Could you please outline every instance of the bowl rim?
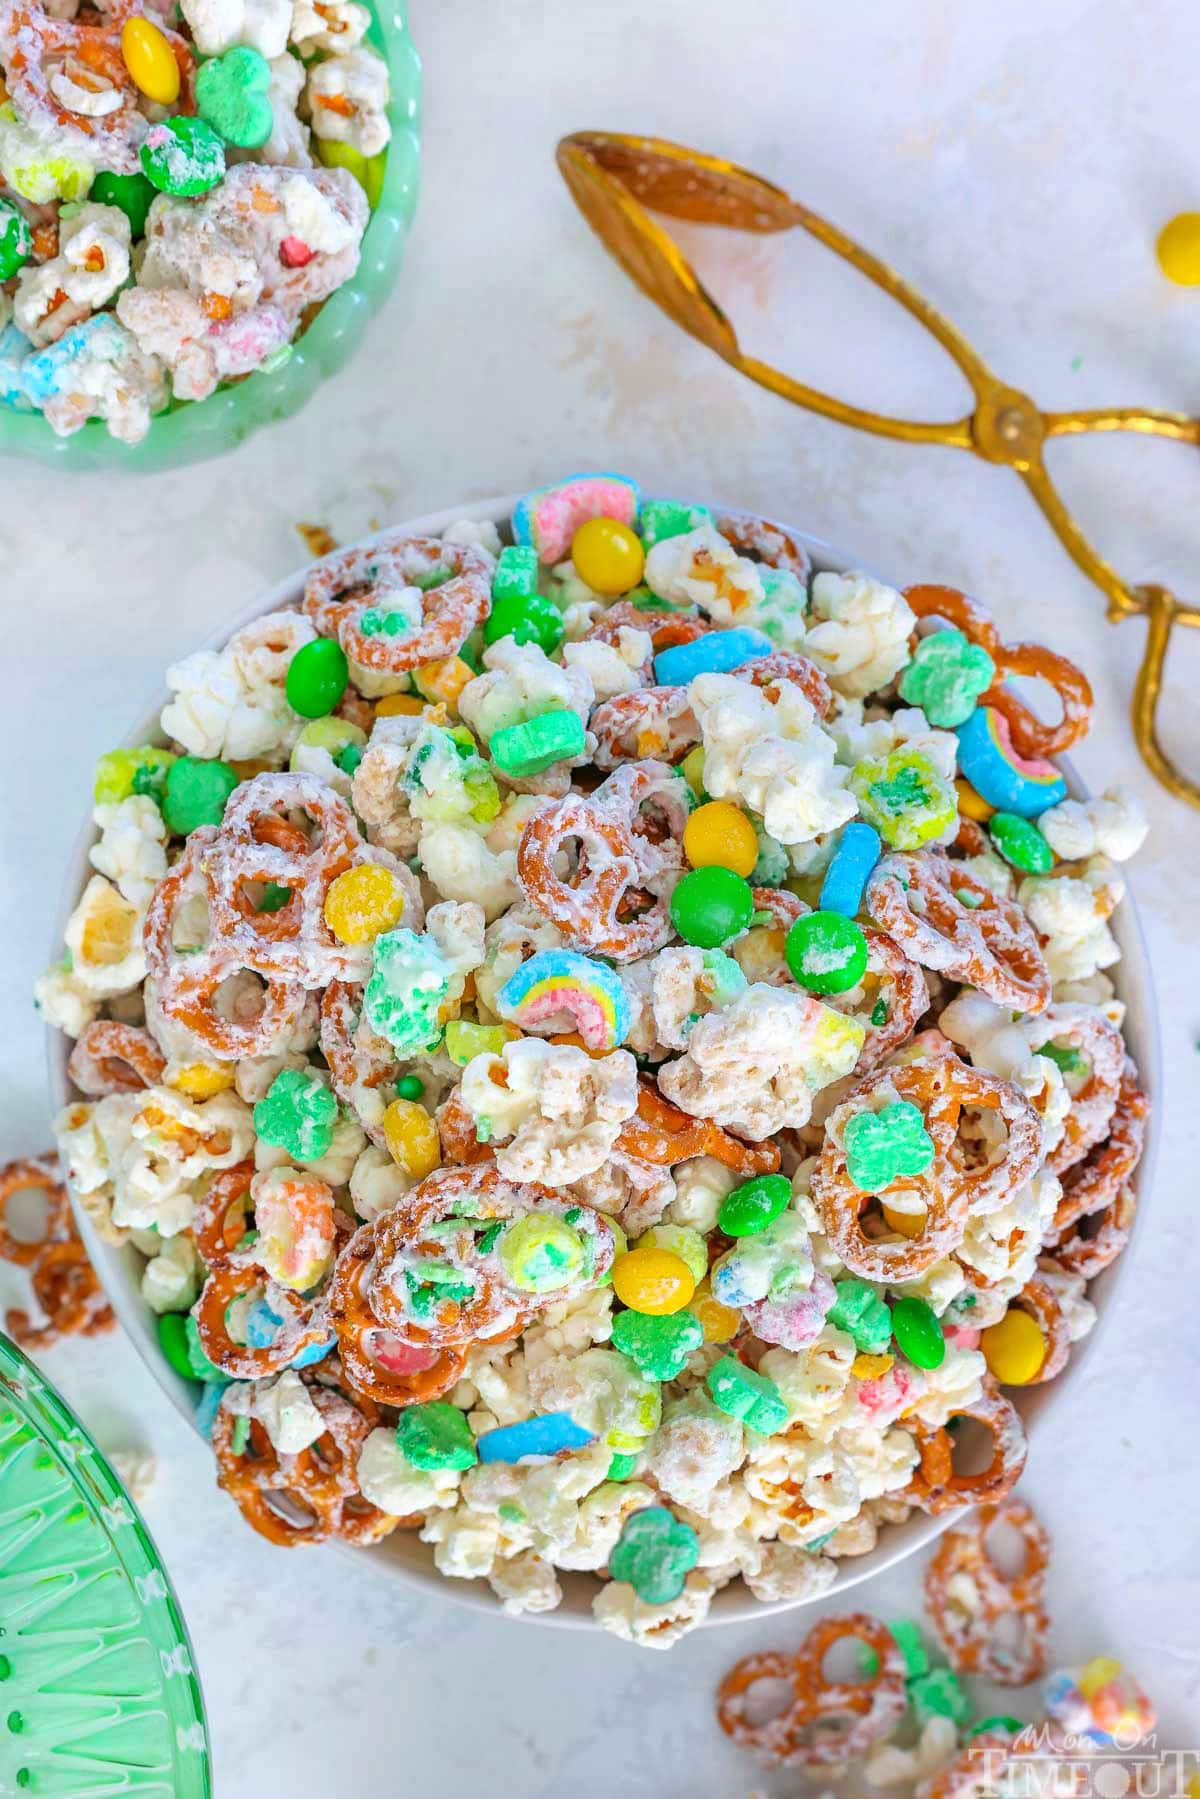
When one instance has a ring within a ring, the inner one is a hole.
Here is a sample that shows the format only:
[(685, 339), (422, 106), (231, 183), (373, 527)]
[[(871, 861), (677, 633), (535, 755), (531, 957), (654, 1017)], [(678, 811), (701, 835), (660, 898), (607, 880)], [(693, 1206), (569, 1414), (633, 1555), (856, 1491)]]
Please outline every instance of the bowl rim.
[(384, 57), (391, 84), (387, 113), (392, 126), (381, 193), (365, 227), (356, 272), (326, 299), (308, 329), (289, 341), (290, 355), (274, 367), (221, 386), (205, 400), (172, 405), (152, 417), (146, 437), (129, 446), (111, 435), (102, 420), (92, 420), (66, 438), (56, 434), (39, 413), (0, 406), (0, 457), (48, 466), (54, 473), (156, 473), (228, 454), (261, 428), (292, 417), (355, 356), (367, 322), (386, 301), (396, 280), (419, 196), (422, 66), (408, 25), (407, 0), (369, 0), (371, 16), (366, 42)]
[[(1161, 1050), (1159, 1017), (1146, 940), (1125, 872), (1126, 894), (1110, 922), (1121, 951), (1118, 997), (1125, 1002), (1127, 1042), (1151, 1105), (1145, 1150), (1133, 1180), (1139, 1201), (1127, 1249), (1087, 1289), (1098, 1315), (1090, 1334), (1073, 1348), (1069, 1366), (1055, 1381), (1014, 1394), (1032, 1446), (1035, 1434), (1045, 1437), (1045, 1420), (1092, 1357), (1110, 1325), (1115, 1290), (1141, 1243), (1160, 1141)], [(929, 1546), (958, 1516), (954, 1511), (931, 1516), (915, 1510), (905, 1523), (883, 1527), (877, 1546), (866, 1555), (841, 1559), (834, 1582), (819, 1593), (774, 1601), (758, 1601), (739, 1578), (719, 1590), (699, 1628), (746, 1623), (840, 1596)], [(488, 1614), (544, 1626), (599, 1630), (589, 1602), (599, 1588), (595, 1574), (557, 1570), (564, 1597), (558, 1609), (541, 1613), (507, 1613), (484, 1579), (453, 1579), (438, 1572), (425, 1545), (419, 1565), (395, 1553), (397, 1543), (417, 1543), (415, 1533), (396, 1533), (368, 1551), (401, 1582)], [(72, 1190), (71, 1198), (80, 1231), (116, 1314), (149, 1371), (196, 1434), (195, 1385), (168, 1367), (157, 1344), (156, 1317), (142, 1298), (132, 1270), (136, 1249), (102, 1242)], [(438, 536), (459, 520), (508, 525), (520, 493), (472, 501), (388, 526), (332, 555), (367, 546), (399, 530), (414, 535)], [(299, 600), (312, 561), (287, 575), (196, 646), (197, 650), (220, 650), (233, 634), (266, 613), (286, 608)], [(51, 959), (60, 957), (64, 926), (91, 871), (87, 853), (98, 834), (88, 812), (72, 846), (57, 915)], [(56, 1028), (46, 1026), (47, 1077), (55, 1115), (74, 1098), (65, 1069), (71, 1041)], [(782, 527), (810, 553), (814, 572), (863, 570), (864, 564), (823, 539), (787, 523)], [(154, 706), (122, 741), (128, 748), (162, 737), (158, 716), (168, 696), (162, 689)], [(1073, 797), (1087, 798), (1087, 791), (1068, 757), (1056, 758)], [(712, 502), (716, 512), (740, 512), (779, 525), (775, 518)], [(364, 1549), (338, 1543), (339, 1550), (361, 1559)]]

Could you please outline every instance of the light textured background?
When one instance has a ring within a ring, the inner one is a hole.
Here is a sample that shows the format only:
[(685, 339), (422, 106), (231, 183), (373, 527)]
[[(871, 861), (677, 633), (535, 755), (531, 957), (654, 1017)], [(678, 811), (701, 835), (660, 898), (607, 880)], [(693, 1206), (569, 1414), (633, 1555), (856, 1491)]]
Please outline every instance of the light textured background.
[[(1197, 409), (1200, 296), (1167, 288), (1152, 262), (1155, 228), (1200, 197), (1200, 58), (1189, 0), (973, 0), (864, 0), (830, 10), (783, 0), (610, 0), (592, 9), (526, 0), (413, 0), (413, 27), (428, 70), (425, 193), (401, 286), (354, 365), (295, 419), (222, 462), (150, 480), (63, 479), (6, 464), (0, 488), (0, 582), (7, 702), (0, 716), (3, 916), (0, 1150), (38, 1150), (48, 1141), (41, 1035), (28, 999), (96, 756), (120, 736), (159, 686), (161, 670), (302, 558), (295, 521), (325, 521), (345, 540), (374, 524), (590, 466), (626, 468), (653, 491), (726, 498), (803, 523), (895, 577), (967, 584), (999, 610), (1011, 634), (1044, 633), (1092, 672), (1101, 716), (1077, 763), (1091, 786), (1128, 779), (1154, 818), (1136, 882), (1163, 1002), (1167, 1130), (1149, 1230), (1105, 1345), (1032, 1465), (1025, 1489), (1053, 1531), (1054, 1650), (1066, 1657), (1115, 1648), (1154, 1682), (1170, 1742), (1196, 1741), (1197, 1662), (1195, 1180), (1198, 1132), (1196, 935), (1200, 818), (1157, 790), (1135, 757), (1126, 712), (1142, 626), (1105, 627), (1101, 597), (1074, 572), (1012, 477), (962, 456), (879, 443), (817, 422), (754, 390), (666, 325), (606, 259), (570, 204), (552, 163), (557, 136), (583, 126), (652, 131), (728, 155), (775, 179), (890, 259), (945, 308), (1001, 372), (1051, 406), (1135, 403)], [(767, 1640), (796, 1641), (805, 1619), (694, 1636), (667, 1657), (475, 1615), (380, 1584), (366, 1558), (274, 1551), (254, 1539), (213, 1484), (210, 1463), (124, 1341), (53, 1352), (47, 1369), (106, 1442), (150, 1444), (160, 1475), (146, 1509), (189, 1616), (212, 1717), (220, 1795), (244, 1799), (351, 1789), (361, 1799), (425, 1790), (513, 1795), (722, 1795), (747, 1791), (756, 1775), (715, 1733), (709, 1694), (724, 1665)], [(800, 242), (708, 242), (700, 263), (753, 349), (856, 400), (934, 417), (966, 409), (959, 379), (891, 309)], [(1072, 497), (1121, 569), (1196, 593), (1196, 458), (1177, 446), (1108, 440), (1056, 448)], [(1200, 644), (1175, 658), (1169, 682), (1175, 744), (1195, 743)], [(863, 1600), (886, 1617), (917, 1605), (917, 1569), (882, 1580)]]

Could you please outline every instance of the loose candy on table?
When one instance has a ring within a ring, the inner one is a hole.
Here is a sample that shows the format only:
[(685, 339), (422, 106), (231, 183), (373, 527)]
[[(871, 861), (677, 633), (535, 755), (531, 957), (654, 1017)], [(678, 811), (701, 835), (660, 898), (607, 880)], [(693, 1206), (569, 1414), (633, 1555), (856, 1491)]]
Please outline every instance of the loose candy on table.
[(668, 1250), (649, 1246), (636, 1248), (618, 1256), (613, 1264), (612, 1279), (615, 1294), (631, 1311), (655, 1316), (677, 1313), (687, 1306), (694, 1294), (696, 1283), (694, 1275), (682, 1257)]
[(684, 831), (683, 844), (685, 857), (694, 869), (709, 866), (724, 867), (747, 880), (753, 874), (759, 858), (759, 843), (753, 824), (741, 809), (727, 801), (719, 800), (700, 805), (689, 815)]
[(0, 281), (8, 281), (29, 261), (33, 246), (32, 234), (25, 216), (12, 201), (0, 197)]
[(239, 784), (238, 772), (229, 764), (219, 760), (182, 756), (173, 761), (167, 769), (162, 804), (163, 817), (171, 831), (185, 837), (200, 827), (220, 825), (229, 799)]
[(683, 1589), (687, 1575), (697, 1564), (699, 1557), (699, 1541), (694, 1528), (677, 1518), (666, 1507), (654, 1506), (635, 1511), (624, 1523), (619, 1541), (609, 1557), (609, 1571), (612, 1578), (632, 1585), (639, 1599), (645, 1604), (655, 1606), (667, 1605), (678, 1598)]
[(958, 730), (960, 771), (986, 803), (997, 809), (1032, 819), (1067, 797), (1066, 782), (1051, 762), (1021, 756), (1014, 747), (1008, 721), (992, 707), (980, 706)]
[(342, 698), (348, 682), (349, 672), (346, 654), (336, 639), (321, 637), (301, 646), (289, 662), (285, 685), (288, 704), (303, 717), (312, 719), (321, 718), (332, 712)]
[(1046, 1679), (1044, 1696), (1047, 1712), (1062, 1729), (1103, 1749), (1129, 1749), (1149, 1736), (1156, 1724), (1155, 1706), (1129, 1670), (1112, 1656), (1096, 1656), (1082, 1667), (1057, 1669)]
[(585, 1447), (595, 1440), (593, 1434), (582, 1428), (564, 1411), (533, 1416), (512, 1425), (498, 1427), (483, 1433), (475, 1442), (479, 1462), (515, 1464), (527, 1458), (548, 1458)]
[(749, 928), (755, 909), (753, 892), (746, 880), (729, 868), (714, 865), (694, 869), (680, 880), (673, 889), (670, 901), (670, 916), (680, 936), (687, 942), (700, 948), (717, 948)]
[(859, 984), (868, 968), (868, 946), (863, 931), (852, 919), (837, 911), (821, 911), (801, 915), (791, 924), (785, 943), (785, 954), (788, 966), (797, 983), (812, 992), (820, 994), (842, 993)]
[(224, 148), (220, 137), (203, 119), (180, 115), (150, 126), (139, 151), (142, 170), (151, 183), (162, 192), (181, 197), (197, 197), (208, 192), (220, 182), (226, 171)]
[(242, 148), (254, 148), (263, 144), (271, 134), (274, 122), (269, 92), (273, 78), (266, 57), (249, 45), (237, 45), (218, 56), (203, 62), (198, 70), (195, 86), (197, 112), (226, 143)]
[(577, 759), (584, 754), (586, 743), (585, 727), (576, 712), (564, 709), (546, 712), (524, 722), (501, 728), (493, 733), (489, 742), (489, 753), (494, 764), (507, 775), (522, 778), (539, 773), (560, 761)]
[(882, 853), (882, 844), (879, 834), (872, 825), (856, 820), (846, 825), (838, 836), (833, 856), (824, 875), (818, 901), (819, 909), (824, 912), (836, 912), (853, 919), (861, 907), (866, 884)]
[(161, 30), (150, 20), (143, 17), (129, 17), (122, 25), (120, 37), (121, 56), (132, 80), (141, 92), (157, 105), (172, 106), (180, 95), (181, 77), (179, 63), (171, 46)]
[(910, 1681), (907, 1688), (908, 1704), (918, 1729), (922, 1729), (933, 1717), (945, 1717), (961, 1728), (969, 1723), (974, 1707), (971, 1697), (954, 1671), (948, 1668), (937, 1667)]
[(916, 850), (950, 832), (957, 815), (957, 799), (953, 786), (921, 750), (900, 747), (881, 759), (866, 759), (853, 767), (848, 786), (858, 800), (863, 817), (893, 849)]
[(725, 1356), (707, 1372), (706, 1385), (713, 1402), (720, 1410), (744, 1423), (751, 1429), (764, 1436), (772, 1435), (784, 1428), (789, 1418), (788, 1407), (775, 1383), (731, 1356)]
[(571, 475), (564, 481), (527, 494), (518, 501), (513, 511), (512, 528), (517, 545), (533, 545), (542, 563), (555, 565), (568, 557), (573, 536), (582, 524), (593, 518), (611, 518), (632, 528), (637, 523), (640, 495), (637, 483), (621, 475), (608, 473)]
[(338, 1114), (338, 1102), (335, 1095), (313, 1070), (283, 1069), (275, 1078), (263, 1099), (252, 1108), (255, 1132), (262, 1141), (284, 1149), (293, 1161), (317, 1160), (329, 1151)]
[(1168, 280), (1177, 285), (1187, 287), (1200, 286), (1200, 212), (1188, 211), (1176, 215), (1163, 227), (1156, 241), (1156, 259), (1161, 270)]
[(762, 632), (745, 626), (732, 629), (706, 632), (689, 642), (675, 644), (660, 651), (654, 656), (654, 675), (659, 686), (686, 686), (700, 673), (728, 673), (751, 659), (770, 655), (774, 646)]
[(674, 1379), (705, 1340), (705, 1333), (701, 1320), (690, 1311), (677, 1311), (671, 1314), (652, 1314), (629, 1309), (618, 1313), (614, 1319), (612, 1341), (615, 1347), (630, 1358), (642, 1374), (651, 1379), (666, 1382)]
[(844, 1128), (843, 1139), (849, 1176), (854, 1185), (864, 1192), (875, 1193), (902, 1177), (914, 1177), (923, 1173), (934, 1160), (935, 1147), (919, 1107), (906, 1100), (899, 1100), (883, 1106), (879, 1111), (864, 1110), (851, 1115)]
[(402, 1454), (413, 1466), (430, 1471), (447, 1470), (464, 1470), (474, 1465), (478, 1459), (477, 1446), (464, 1413), (458, 1407), (440, 1400), (411, 1405), (402, 1412), (396, 1428), (396, 1439)]
[(190, 1381), (197, 1380), (189, 1345), (186, 1315), (169, 1312), (159, 1315), (156, 1328), (159, 1345), (168, 1364), (176, 1374)]
[(1042, 833), (1031, 820), (1012, 812), (995, 811), (988, 822), (988, 830), (993, 846), (1008, 863), (1022, 872), (1041, 874), (1050, 872), (1055, 865), (1055, 853)]
[(930, 723), (938, 728), (951, 729), (963, 724), (971, 714), (979, 698), (991, 686), (995, 676), (995, 663), (985, 648), (970, 641), (962, 631), (950, 626), (919, 639), (913, 658), (902, 674), (898, 684), (900, 697), (910, 705), (921, 707)]
[(569, 949), (537, 951), (504, 983), (496, 997), (494, 1010), (524, 1031), (540, 1035), (574, 1029), (589, 1049), (600, 1051), (613, 1049), (626, 1040), (632, 1020), (629, 997), (618, 975), (604, 963)]
[(570, 558), (580, 579), (595, 592), (611, 598), (626, 594), (640, 583), (645, 563), (645, 551), (639, 538), (629, 526), (609, 517), (597, 517), (588, 520), (578, 527), (571, 540)]
[(759, 1234), (787, 1209), (792, 1197), (791, 1179), (781, 1174), (766, 1174), (754, 1178), (734, 1188), (722, 1201), (718, 1216), (719, 1227), (727, 1236), (740, 1237)]

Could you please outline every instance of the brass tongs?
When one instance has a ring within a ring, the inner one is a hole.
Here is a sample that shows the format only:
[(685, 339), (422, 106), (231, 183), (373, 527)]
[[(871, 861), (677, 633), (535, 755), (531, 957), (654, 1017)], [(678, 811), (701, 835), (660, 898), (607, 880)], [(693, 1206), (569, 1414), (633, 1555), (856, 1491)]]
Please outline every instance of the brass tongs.
[[(753, 381), (799, 405), (846, 425), (905, 442), (957, 448), (1017, 472), (1072, 559), (1107, 596), (1110, 622), (1142, 614), (1149, 631), (1132, 701), (1133, 726), (1140, 753), (1156, 778), (1173, 794), (1200, 807), (1200, 786), (1178, 770), (1158, 739), (1156, 714), (1172, 625), (1200, 626), (1200, 607), (1186, 605), (1161, 585), (1128, 585), (1092, 545), (1067, 508), (1044, 465), (1042, 447), (1047, 438), (1121, 429), (1200, 445), (1200, 420), (1183, 414), (1127, 408), (1045, 413), (1023, 392), (1001, 381), (949, 321), (886, 264), (776, 186), (734, 164), (660, 139), (598, 132), (578, 132), (563, 139), (556, 150), (559, 167), (578, 205), (597, 234), (641, 289), (680, 326)], [(924, 422), (892, 417), (845, 403), (743, 353), (730, 320), (672, 239), (646, 209), (670, 217), (764, 234), (800, 227), (875, 283), (925, 327), (955, 362), (973, 389), (976, 408), (961, 420)]]

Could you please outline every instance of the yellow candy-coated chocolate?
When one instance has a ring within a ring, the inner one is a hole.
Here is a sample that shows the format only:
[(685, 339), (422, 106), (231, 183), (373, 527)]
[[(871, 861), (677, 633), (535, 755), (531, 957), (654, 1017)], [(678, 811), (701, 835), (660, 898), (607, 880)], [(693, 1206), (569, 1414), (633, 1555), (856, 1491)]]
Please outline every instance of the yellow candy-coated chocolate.
[(386, 1109), (383, 1120), (383, 1129), (388, 1149), (397, 1165), (415, 1180), (423, 1179), (441, 1164), (441, 1145), (436, 1123), (423, 1106), (413, 1101), (397, 1098)]
[(702, 745), (698, 745), (687, 754), (679, 765), (679, 770), (684, 776), (696, 797), (701, 798), (705, 792), (703, 783), (704, 767), (704, 751)]
[(616, 520), (602, 517), (586, 521), (574, 533), (571, 546), (571, 559), (581, 580), (595, 592), (609, 596), (627, 593), (641, 580), (645, 562), (645, 551), (638, 537), (629, 527)]
[(375, 704), (375, 716), (379, 718), (397, 716), (414, 716), (422, 714), (425, 710), (425, 701), (417, 695), (406, 693), (396, 693), (384, 696)]
[(1159, 235), (1156, 247), (1157, 260), (1164, 275), (1175, 284), (1188, 287), (1200, 286), (1200, 212), (1184, 212), (1172, 218)]
[(236, 1072), (232, 1064), (193, 1063), (178, 1066), (169, 1071), (165, 1078), (165, 1084), (193, 1099), (205, 1099), (233, 1087)]
[(727, 800), (714, 800), (697, 808), (689, 817), (685, 826), (683, 842), (685, 855), (693, 868), (716, 866), (727, 868), (746, 879), (750, 876), (758, 860), (758, 842), (754, 828), (746, 814)]
[(920, 1236), (924, 1229), (926, 1221), (926, 1212), (923, 1208), (915, 1212), (904, 1212), (884, 1202), (880, 1202), (884, 1218), (889, 1227), (900, 1235), (910, 1239)]
[(180, 93), (180, 69), (167, 39), (157, 26), (144, 17), (130, 17), (123, 25), (120, 38), (121, 55), (130, 76), (138, 88), (149, 99), (161, 105), (173, 105)]
[(682, 1310), (694, 1296), (696, 1284), (692, 1273), (680, 1256), (659, 1248), (648, 1247), (635, 1249), (617, 1258), (613, 1266), (613, 1287), (617, 1298), (632, 1310), (649, 1315), (667, 1315)]
[(1017, 1307), (1010, 1307), (1001, 1320), (984, 1329), (981, 1335), (980, 1347), (991, 1373), (1003, 1385), (1024, 1385), (1033, 1380), (1045, 1362), (1047, 1342), (1039, 1326), (1028, 1313)]
[(958, 803), (958, 809), (961, 815), (981, 824), (986, 823), (994, 814), (996, 809), (987, 802), (965, 778), (959, 776), (955, 781)]
[(400, 881), (392, 870), (374, 863), (366, 863), (345, 871), (332, 882), (326, 894), (323, 911), (326, 924), (339, 941), (346, 944), (359, 944), (369, 942), (398, 924), (405, 908), (405, 894)]

